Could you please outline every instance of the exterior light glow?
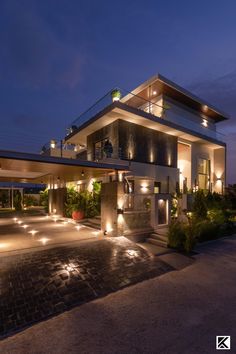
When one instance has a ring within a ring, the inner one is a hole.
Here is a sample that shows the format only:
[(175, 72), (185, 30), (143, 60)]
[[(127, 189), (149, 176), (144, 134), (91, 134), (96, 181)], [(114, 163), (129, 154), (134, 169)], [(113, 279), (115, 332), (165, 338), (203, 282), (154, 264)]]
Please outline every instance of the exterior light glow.
[(141, 187), (141, 191), (145, 193), (149, 190), (150, 187), (146, 184), (142, 184)]
[(77, 271), (78, 273), (78, 269), (76, 269), (75, 265), (72, 263), (68, 263), (70, 264), (64, 264), (64, 269), (69, 273), (73, 271)]
[(135, 250), (127, 250), (126, 253), (130, 258), (138, 257), (139, 256), (139, 252)]
[(208, 127), (208, 121), (205, 119), (203, 119), (202, 124), (204, 127)]
[(53, 149), (57, 148), (56, 147), (56, 141), (55, 140), (51, 140), (50, 143), (50, 147)]
[(30, 235), (31, 233), (33, 237), (37, 232), (38, 234), (38, 231), (36, 230), (33, 230), (29, 231)]
[(42, 243), (44, 246), (49, 240), (51, 240), (45, 237), (41, 238), (38, 240), (38, 241)]
[(100, 233), (99, 229), (98, 231), (93, 231), (92, 234), (96, 236), (98, 236)]
[(155, 89), (153, 92), (153, 95), (156, 95), (157, 93), (157, 91)]
[(7, 248), (9, 244), (7, 243), (0, 243), (0, 249), (2, 249)]
[(123, 174), (121, 172), (120, 174), (119, 172), (118, 177), (119, 182), (122, 182), (123, 178)]
[(21, 226), (25, 229), (28, 228), (28, 225), (25, 224)]

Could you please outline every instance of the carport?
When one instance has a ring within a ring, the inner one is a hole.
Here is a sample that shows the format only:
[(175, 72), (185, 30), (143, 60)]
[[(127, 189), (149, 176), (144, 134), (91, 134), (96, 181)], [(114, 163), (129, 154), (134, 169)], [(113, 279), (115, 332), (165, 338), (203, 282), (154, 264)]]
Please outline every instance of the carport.
[[(129, 171), (129, 167), (123, 164), (121, 165), (109, 163), (100, 163), (91, 161), (47, 156), (42, 155), (8, 151), (0, 151), (0, 181), (28, 183), (34, 183), (47, 184), (49, 191), (49, 212), (63, 215), (64, 204), (66, 193), (66, 183), (81, 180), (88, 180), (92, 178), (101, 179), (107, 184), (115, 182), (119, 183), (118, 178), (119, 174)], [(117, 193), (117, 189), (106, 188), (106, 196), (102, 200), (102, 208), (105, 212), (101, 216), (101, 224), (104, 225), (104, 232), (107, 228), (108, 221), (104, 217), (109, 217), (108, 213), (111, 213), (111, 198), (109, 198), (110, 191), (113, 195), (113, 200), (115, 204), (115, 213), (112, 209), (114, 216), (110, 216), (109, 225), (112, 223), (116, 224)]]
[(57, 188), (65, 185), (66, 182), (84, 179), (103, 177), (105, 176), (109, 178), (110, 175), (118, 174), (119, 171), (129, 170), (128, 166), (113, 164), (101, 163), (90, 161), (72, 159), (57, 157), (53, 157), (35, 154), (7, 151), (0, 151), (0, 181), (30, 183), (39, 183), (47, 184), (51, 188)]

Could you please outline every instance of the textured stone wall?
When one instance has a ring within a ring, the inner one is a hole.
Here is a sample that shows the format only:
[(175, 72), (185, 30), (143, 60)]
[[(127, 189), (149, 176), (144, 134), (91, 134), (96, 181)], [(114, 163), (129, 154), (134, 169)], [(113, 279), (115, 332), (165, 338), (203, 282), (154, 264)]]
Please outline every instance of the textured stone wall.
[(172, 136), (164, 133), (135, 124), (121, 120), (119, 120), (119, 144), (121, 151), (123, 159), (130, 159), (133, 161), (145, 163), (152, 163), (156, 165), (169, 166), (173, 167), (177, 167), (177, 137)]

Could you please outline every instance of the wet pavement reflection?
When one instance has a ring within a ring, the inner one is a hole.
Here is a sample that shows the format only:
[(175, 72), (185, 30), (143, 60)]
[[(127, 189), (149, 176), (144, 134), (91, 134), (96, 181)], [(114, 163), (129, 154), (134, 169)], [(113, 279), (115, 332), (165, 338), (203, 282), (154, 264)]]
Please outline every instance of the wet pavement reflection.
[(0, 257), (0, 336), (5, 336), (39, 321), (79, 305), (149, 278), (158, 276), (174, 269), (174, 268), (150, 254), (142, 248), (123, 237), (118, 237), (60, 246), (54, 248), (7, 256)]

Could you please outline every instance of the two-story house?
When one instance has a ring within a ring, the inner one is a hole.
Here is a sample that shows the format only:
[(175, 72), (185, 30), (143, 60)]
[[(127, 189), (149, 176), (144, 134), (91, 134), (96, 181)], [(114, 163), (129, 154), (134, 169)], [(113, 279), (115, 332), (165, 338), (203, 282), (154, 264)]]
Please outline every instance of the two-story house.
[[(127, 223), (122, 232), (132, 224), (140, 225), (141, 230), (148, 222), (143, 215), (141, 218), (139, 212), (150, 213), (150, 224), (154, 229), (159, 225), (168, 224), (170, 219), (171, 199), (176, 192), (182, 194), (182, 209), (187, 207), (187, 195), (199, 189), (214, 191), (223, 194), (226, 177), (226, 146), (223, 135), (219, 134), (216, 129), (216, 124), (229, 118), (213, 106), (195, 96), (162, 76), (158, 75), (143, 83), (131, 92), (125, 92), (119, 89), (114, 89), (73, 122), (63, 143), (65, 150), (61, 151), (54, 149), (47, 153), (58, 155), (67, 154), (66, 156), (83, 160), (96, 161), (110, 163), (129, 164), (129, 170), (119, 175), (118, 179), (124, 186), (124, 195), (122, 201), (118, 202), (118, 209), (127, 214)], [(77, 182), (78, 188), (89, 188), (90, 180), (85, 177)], [(115, 180), (118, 176), (109, 176), (109, 181)]]

